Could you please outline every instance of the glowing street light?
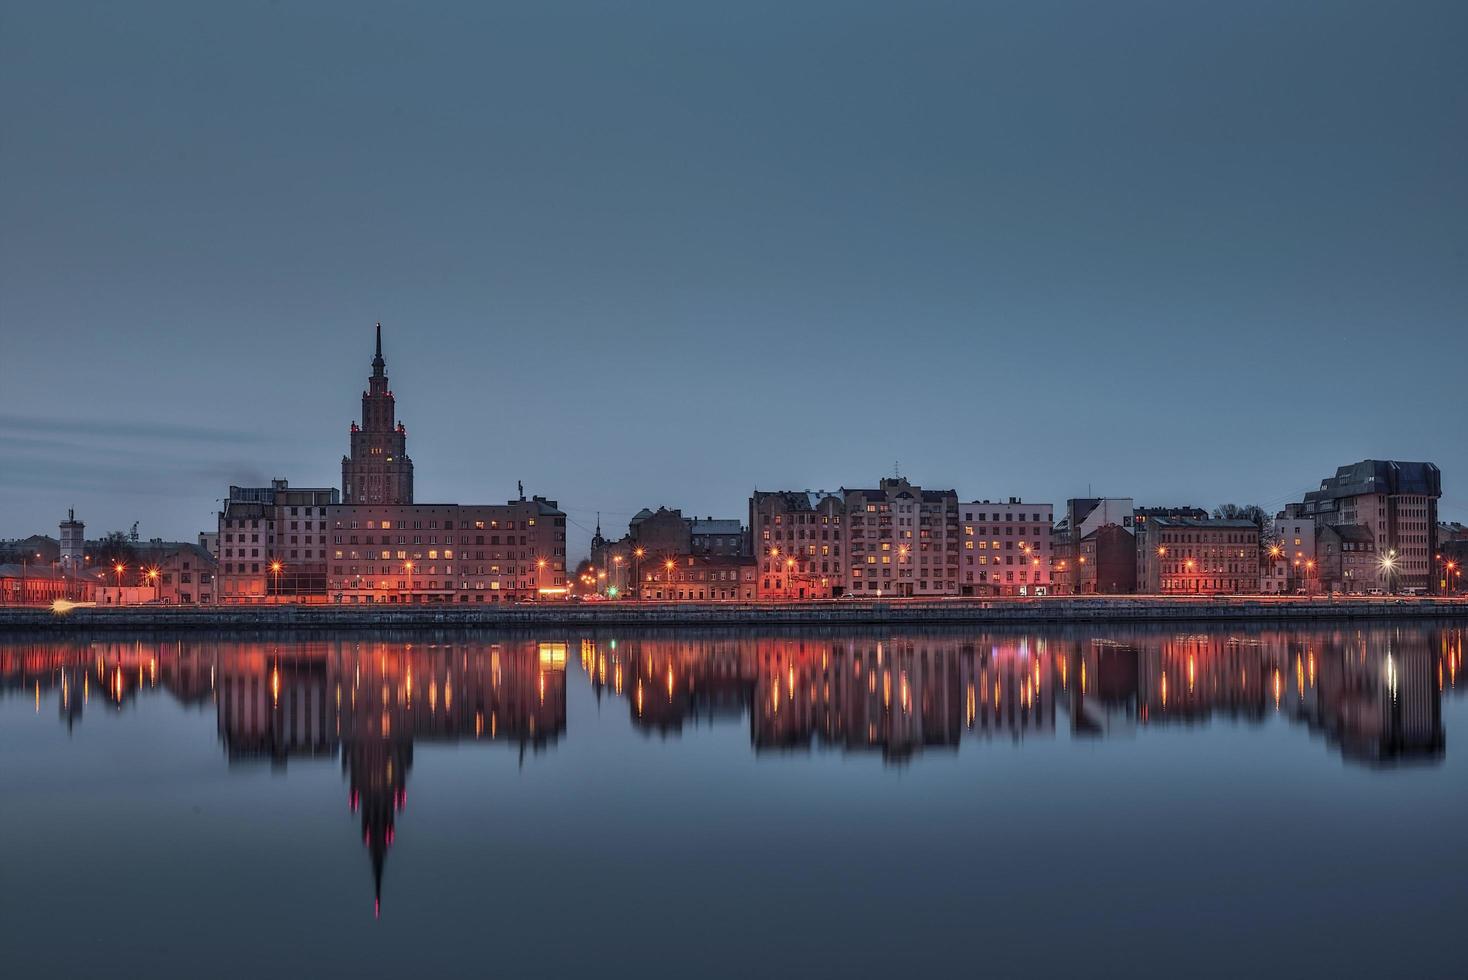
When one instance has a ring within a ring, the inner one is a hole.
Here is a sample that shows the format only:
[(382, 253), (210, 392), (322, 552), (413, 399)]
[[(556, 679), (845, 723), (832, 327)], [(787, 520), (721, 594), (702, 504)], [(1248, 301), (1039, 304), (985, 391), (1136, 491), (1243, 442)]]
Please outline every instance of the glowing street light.
[(1396, 569), (1396, 553), (1395, 549), (1390, 549), (1380, 560), (1380, 569), (1387, 582), (1388, 591), (1395, 592), (1394, 588), (1392, 584), (1392, 578)]
[(275, 594), (275, 600), (278, 604), (280, 597), (280, 574), (283, 568), (283, 564), (278, 560), (272, 560), (268, 566), (274, 578)]

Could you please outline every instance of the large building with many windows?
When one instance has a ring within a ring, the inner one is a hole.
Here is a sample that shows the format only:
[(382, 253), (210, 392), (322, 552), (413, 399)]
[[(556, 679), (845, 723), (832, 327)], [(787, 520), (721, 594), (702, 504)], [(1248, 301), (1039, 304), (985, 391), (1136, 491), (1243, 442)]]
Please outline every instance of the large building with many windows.
[(845, 502), (841, 491), (755, 491), (749, 502), (749, 525), (758, 571), (758, 597), (764, 599), (812, 599), (839, 596), (846, 589), (847, 577), (844, 565), (847, 549), (845, 530)]
[(218, 517), (218, 566), (213, 597), (220, 604), (279, 602), (324, 602), (326, 597), (327, 508), (340, 502), (336, 488), (292, 488), (285, 479), (277, 479), (268, 487), (253, 488), (232, 486)]
[(426, 504), (382, 505), (338, 505), (327, 510), (330, 529), (328, 589), (333, 603), (492, 603), (562, 597), (566, 592), (566, 518), (556, 502), (539, 496), (523, 498), (496, 505)]
[(849, 591), (860, 595), (931, 596), (958, 594), (960, 540), (957, 493), (953, 490), (925, 490), (900, 477), (882, 479), (876, 489), (845, 489), (844, 494), (849, 540)]
[(367, 390), (362, 395), (361, 423), (353, 422), (350, 431), (350, 454), (342, 458), (342, 502), (352, 504), (411, 504), (414, 499), (412, 461), (406, 453), (406, 429), (395, 417), (395, 397), (389, 386), (382, 349), (381, 323), (377, 323), (375, 354)]
[(816, 599), (851, 594), (865, 597), (958, 595), (960, 542), (957, 495), (953, 490), (925, 490), (900, 477), (882, 479), (876, 488), (827, 491), (757, 491), (750, 497), (750, 533), (759, 567), (759, 597), (773, 599)]
[(1366, 460), (1339, 468), (1334, 476), (1322, 481), (1320, 489), (1306, 494), (1302, 503), (1287, 507), (1286, 517), (1309, 517), (1317, 527), (1340, 525), (1362, 525), (1372, 532), (1376, 555), (1388, 564), (1383, 583), (1389, 588), (1435, 590), (1441, 585), (1435, 569), (1437, 558), (1437, 502), (1441, 495), (1440, 469), (1433, 463)]
[(1141, 592), (1154, 595), (1253, 594), (1260, 590), (1259, 528), (1251, 521), (1234, 519), (1154, 518), (1137, 529), (1138, 587)]
[(1049, 593), (1052, 569), (1051, 540), (1053, 505), (1021, 502), (1017, 497), (1004, 502), (978, 501), (958, 505), (961, 542), (959, 594), (966, 596), (998, 595), (1019, 596), (1045, 595)]

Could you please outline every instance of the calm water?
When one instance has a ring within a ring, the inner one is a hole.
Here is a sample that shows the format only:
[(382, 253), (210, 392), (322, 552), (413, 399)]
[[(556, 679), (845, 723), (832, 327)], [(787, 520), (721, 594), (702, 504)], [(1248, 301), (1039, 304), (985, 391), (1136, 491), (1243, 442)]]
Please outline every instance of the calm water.
[(748, 976), (1033, 975), (1462, 975), (1468, 780), (1455, 736), (1468, 731), (1460, 628), (1341, 627), (1281, 631), (823, 632), (551, 635), (409, 634), (260, 639), (237, 636), (0, 641), (0, 925), (7, 975), (285, 976), (452, 975)]

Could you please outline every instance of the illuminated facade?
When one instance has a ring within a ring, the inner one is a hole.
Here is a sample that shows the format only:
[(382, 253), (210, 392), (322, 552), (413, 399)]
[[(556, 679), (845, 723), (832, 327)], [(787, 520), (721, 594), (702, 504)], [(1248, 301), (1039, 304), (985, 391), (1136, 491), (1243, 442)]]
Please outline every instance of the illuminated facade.
[(951, 490), (926, 490), (912, 485), (905, 477), (883, 478), (876, 489), (843, 490), (849, 546), (847, 589), (857, 595), (932, 596), (958, 595), (960, 537), (957, 494)]
[(389, 386), (382, 350), (381, 323), (377, 325), (376, 346), (368, 388), (362, 395), (361, 423), (352, 423), (350, 434), (350, 454), (342, 458), (342, 502), (350, 504), (412, 504), (414, 497), (412, 460), (406, 455), (406, 429), (395, 417), (395, 397)]
[(651, 601), (754, 601), (758, 596), (758, 566), (753, 557), (705, 555), (681, 555), (643, 564), (642, 580), (639, 584), (639, 597)]
[(497, 505), (422, 504), (402, 505), (342, 505), (328, 508), (330, 531), (328, 587), (333, 603), (493, 603), (562, 596), (566, 593), (565, 516), (555, 502), (538, 496)]
[(223, 605), (280, 602), (325, 602), (326, 594), (327, 542), (327, 508), (340, 502), (336, 488), (293, 488), (282, 478), (263, 488), (230, 487), (229, 496), (218, 516), (218, 546), (220, 553), (215, 581), (215, 600)]
[(984, 595), (1029, 596), (1048, 594), (1052, 576), (1051, 534), (1053, 519), (1053, 505), (1026, 503), (1010, 497), (1007, 503), (980, 501), (957, 505), (962, 545), (959, 561), (960, 577), (959, 594), (978, 596)]
[(845, 557), (848, 553), (845, 519), (845, 503), (841, 492), (811, 491), (756, 491), (749, 500), (750, 526), (754, 555), (758, 563), (758, 598), (790, 600), (828, 598), (846, 591)]
[(1259, 528), (1248, 520), (1212, 519), (1152, 518), (1137, 530), (1138, 589), (1152, 595), (1256, 594), (1260, 587)]
[(883, 478), (876, 488), (827, 491), (758, 491), (750, 497), (750, 528), (754, 551), (760, 567), (759, 586), (761, 599), (810, 600), (850, 594), (862, 597), (958, 595), (959, 582), (959, 527), (957, 495), (953, 490), (923, 490), (902, 477)]

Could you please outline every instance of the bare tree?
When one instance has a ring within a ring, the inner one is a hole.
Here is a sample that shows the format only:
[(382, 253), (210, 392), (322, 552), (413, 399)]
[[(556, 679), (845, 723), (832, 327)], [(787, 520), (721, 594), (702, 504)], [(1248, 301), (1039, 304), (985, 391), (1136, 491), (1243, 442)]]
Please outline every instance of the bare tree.
[(1213, 517), (1217, 519), (1247, 520), (1255, 524), (1260, 530), (1262, 535), (1271, 524), (1271, 517), (1263, 508), (1256, 504), (1242, 505), (1226, 503), (1214, 508)]

